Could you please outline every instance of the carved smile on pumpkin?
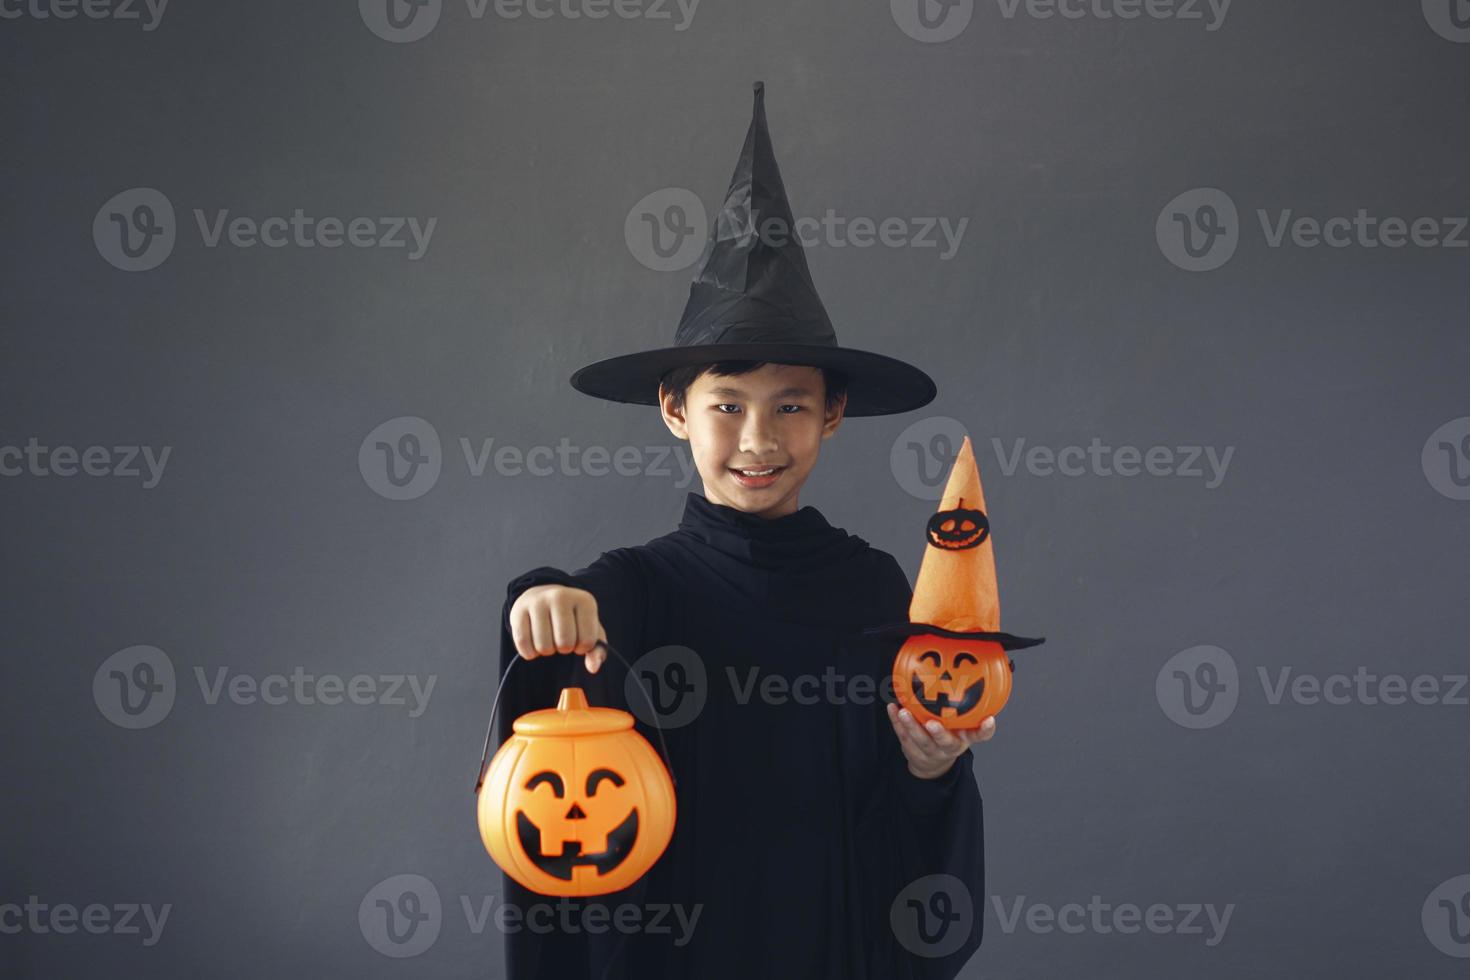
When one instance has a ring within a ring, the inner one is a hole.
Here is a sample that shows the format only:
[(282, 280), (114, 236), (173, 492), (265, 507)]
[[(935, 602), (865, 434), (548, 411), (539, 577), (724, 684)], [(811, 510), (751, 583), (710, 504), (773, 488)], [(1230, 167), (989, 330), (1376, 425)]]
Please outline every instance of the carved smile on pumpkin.
[[(575, 866), (594, 866), (599, 876), (604, 875), (620, 865), (631, 851), (638, 837), (638, 815), (636, 807), (615, 827), (607, 833), (606, 847), (603, 851), (583, 854), (581, 840), (563, 840), (560, 854), (546, 855), (542, 854), (542, 832), (527, 816), (524, 811), (517, 811), (516, 818), (518, 838), (523, 851), (540, 870), (560, 880), (571, 881)], [(533, 790), (543, 782), (550, 784), (556, 797), (563, 798), (564, 792), (561, 777), (553, 771), (542, 771), (526, 783), (527, 790)], [(610, 769), (601, 768), (588, 776), (587, 797), (592, 798), (600, 781), (606, 779), (621, 787), (624, 783), (623, 779)], [(566, 816), (568, 820), (586, 820), (588, 814), (574, 801)]]
[[(937, 717), (941, 715), (944, 709), (951, 709), (958, 715), (963, 715), (977, 707), (984, 693), (985, 681), (983, 676), (970, 685), (956, 698), (946, 691), (938, 691), (931, 697), (927, 696), (924, 682), (916, 671), (911, 676), (911, 685), (915, 699), (928, 711)], [(966, 652), (959, 652), (954, 659), (954, 670), (958, 671), (962, 665), (978, 665), (978, 659)], [(942, 666), (939, 652), (930, 650), (926, 652), (919, 658), (920, 662), (931, 662), (937, 668)], [(953, 687), (953, 676), (950, 670), (943, 670), (937, 680)]]

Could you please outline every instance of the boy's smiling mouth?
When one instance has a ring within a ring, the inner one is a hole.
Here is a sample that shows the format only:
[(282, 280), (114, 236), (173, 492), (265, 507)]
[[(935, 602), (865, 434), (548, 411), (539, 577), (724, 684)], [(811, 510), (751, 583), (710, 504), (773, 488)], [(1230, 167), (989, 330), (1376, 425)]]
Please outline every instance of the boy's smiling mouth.
[(782, 466), (764, 466), (760, 467), (731, 467), (727, 468), (737, 482), (745, 487), (757, 489), (769, 486), (775, 482), (786, 467)]

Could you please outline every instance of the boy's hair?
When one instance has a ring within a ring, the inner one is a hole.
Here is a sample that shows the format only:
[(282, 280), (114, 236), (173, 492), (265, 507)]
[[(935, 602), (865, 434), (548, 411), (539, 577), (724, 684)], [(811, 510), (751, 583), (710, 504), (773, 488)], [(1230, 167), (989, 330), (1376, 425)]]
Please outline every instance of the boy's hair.
[[(707, 371), (715, 376), (729, 376), (750, 373), (770, 361), (743, 360), (728, 360), (684, 366), (672, 369), (661, 376), (661, 384), (665, 390), (672, 393), (675, 408), (683, 409), (688, 389), (698, 377)], [(829, 412), (846, 393), (848, 381), (845, 375), (834, 369), (819, 367), (824, 380), (826, 396), (825, 407)]]

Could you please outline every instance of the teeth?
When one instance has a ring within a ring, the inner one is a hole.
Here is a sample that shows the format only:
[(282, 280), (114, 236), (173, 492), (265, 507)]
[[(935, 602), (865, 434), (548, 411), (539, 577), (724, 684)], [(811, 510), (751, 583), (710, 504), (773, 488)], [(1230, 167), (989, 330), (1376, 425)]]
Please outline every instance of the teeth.
[(774, 467), (762, 470), (737, 470), (743, 475), (755, 477), (758, 476), (768, 475), (775, 472), (777, 468)]

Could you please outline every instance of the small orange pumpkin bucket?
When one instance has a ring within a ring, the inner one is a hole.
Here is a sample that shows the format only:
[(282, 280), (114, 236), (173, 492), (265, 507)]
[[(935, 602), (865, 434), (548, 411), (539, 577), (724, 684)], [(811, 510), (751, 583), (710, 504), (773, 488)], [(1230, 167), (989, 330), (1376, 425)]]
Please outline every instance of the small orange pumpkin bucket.
[[(599, 896), (628, 887), (650, 869), (667, 848), (676, 822), (675, 782), (663, 758), (634, 727), (634, 716), (620, 709), (590, 706), (581, 687), (563, 687), (557, 707), (527, 712), (513, 722), (513, 733), (485, 766), (505, 677), (521, 658), (517, 657), (505, 672), (494, 702), (476, 787), (478, 824), (482, 842), (495, 863), (510, 877), (537, 894), (570, 897)], [(609, 644), (599, 641), (612, 654), (627, 663)]]

